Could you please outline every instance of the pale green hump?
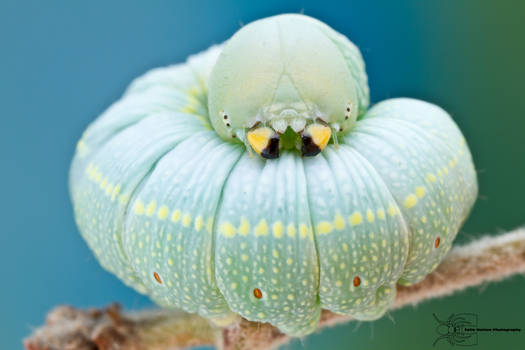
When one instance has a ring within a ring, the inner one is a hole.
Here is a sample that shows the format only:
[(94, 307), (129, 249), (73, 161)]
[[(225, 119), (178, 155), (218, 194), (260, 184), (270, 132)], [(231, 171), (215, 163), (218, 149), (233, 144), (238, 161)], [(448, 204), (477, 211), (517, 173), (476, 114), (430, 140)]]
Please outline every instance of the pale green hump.
[(214, 62), (218, 49), (214, 48), (190, 58), (189, 66), (193, 67), (192, 61), (201, 62), (200, 69), (190, 68), (186, 65), (177, 65), (152, 71), (135, 80), (123, 98), (116, 102), (90, 125), (79, 140), (70, 172), (70, 188), (76, 220), (81, 233), (97, 256), (104, 267), (118, 276), (127, 284), (142, 292), (146, 291), (139, 276), (133, 271), (123, 250), (121, 238), (124, 220), (132, 194), (161, 157), (172, 149), (175, 145), (199, 131), (206, 130), (209, 125), (206, 115), (205, 93), (202, 89), (201, 81), (210, 69), (206, 67)]
[(308, 204), (307, 186), (301, 158), (294, 153), (284, 152), (279, 159), (272, 161), (263, 161), (259, 157), (251, 158), (246, 154), (242, 157), (233, 170), (223, 190), (223, 200), (219, 210), (215, 240), (215, 269), (218, 285), (232, 309), (251, 321), (270, 322), (289, 334), (300, 335), (314, 331), (319, 320), (320, 306), (317, 298), (319, 269)]
[(308, 183), (309, 200), (320, 264), (320, 299), (322, 307), (341, 314), (349, 314), (359, 319), (374, 319), (380, 317), (391, 303), (395, 295), (395, 285), (401, 274), (408, 255), (408, 231), (395, 200), (375, 171), (357, 150), (345, 145), (340, 145), (337, 149), (331, 144), (322, 155), (305, 160), (305, 170)]
[[(239, 30), (226, 44), (212, 72), (209, 84), (209, 104), (210, 118), (214, 128), (223, 138), (230, 139), (232, 131), (222, 120), (226, 113), (233, 129), (241, 129), (251, 127), (257, 120), (268, 116), (260, 111), (271, 106), (279, 113), (281, 108), (294, 108), (300, 113), (306, 110), (314, 120), (319, 112), (325, 121), (330, 123), (335, 122), (351, 126), (357, 117), (357, 106), (361, 103), (368, 105), (368, 89), (364, 67), (359, 54), (354, 52), (357, 48), (342, 41), (334, 34), (330, 38), (315, 21), (304, 16), (282, 15), (253, 22)], [(346, 107), (349, 103), (355, 107), (351, 111), (349, 120), (344, 119)], [(357, 88), (355, 84), (364, 84), (365, 86)], [(354, 76), (360, 81), (354, 82)]]
[(344, 143), (359, 151), (381, 177), (397, 202), (410, 229), (410, 248), (408, 260), (400, 282), (405, 284), (416, 283), (436, 267), (450, 248), (462, 222), (471, 208), (477, 193), (477, 182), (470, 154), (461, 134), (446, 112), (428, 103), (407, 99), (396, 99), (383, 102), (374, 107), (345, 139)]
[[(329, 123), (336, 122), (350, 125), (351, 121), (345, 121), (344, 117), (348, 102), (356, 108), (359, 103), (356, 96), (356, 83), (350, 73), (347, 63), (337, 46), (322, 32), (318, 26), (312, 24), (307, 17), (284, 15), (275, 17), (275, 21), (278, 27), (281, 58), (284, 66), (282, 77), (288, 77), (297, 91), (300, 99), (310, 106), (315, 106), (323, 115), (324, 120)], [(352, 124), (357, 116), (357, 110), (352, 110), (351, 114)], [(290, 99), (289, 103), (295, 102)]]
[(457, 157), (450, 160), (448, 166), (449, 168), (458, 167), (459, 175), (459, 180), (462, 186), (466, 187), (464, 192), (465, 198), (465, 204), (461, 206), (462, 211), (461, 216), (465, 220), (476, 199), (478, 191), (478, 186), (476, 173), (473, 164), (472, 157), (465, 139), (461, 132), (448, 113), (438, 106), (430, 103), (414, 99), (406, 98), (396, 98), (376, 105), (372, 111), (368, 114), (367, 119), (376, 115), (383, 115), (387, 110), (391, 118), (396, 118), (413, 123), (438, 139), (440, 143), (445, 144), (450, 148), (450, 152), (458, 154), (459, 158)]
[(153, 171), (143, 183), (142, 188), (136, 191), (131, 202), (131, 209), (127, 216), (124, 245), (133, 267), (142, 278), (150, 294), (164, 306), (179, 307), (190, 312), (196, 312), (209, 317), (225, 317), (231, 312), (215, 283), (213, 257), (213, 233), (216, 209), (221, 197), (223, 185), (231, 169), (241, 155), (241, 146), (224, 143), (212, 130), (194, 134), (191, 138), (181, 143), (161, 159)]
[(216, 45), (201, 53), (189, 57), (186, 63), (153, 69), (142, 76), (134, 80), (126, 90), (126, 97), (132, 96), (136, 98), (142, 94), (153, 92), (153, 94), (148, 94), (149, 100), (153, 96), (162, 99), (163, 107), (170, 108), (186, 113), (194, 114), (205, 123), (208, 128), (212, 128), (208, 118), (207, 99), (208, 94), (207, 87), (207, 82), (211, 71), (221, 51), (221, 46)]
[(83, 158), (76, 157), (72, 167), (70, 184), (76, 220), (82, 234), (105, 268), (113, 272), (126, 283), (143, 292), (143, 285), (130, 266), (122, 245), (122, 230), (131, 197), (141, 182), (160, 158), (177, 144), (202, 128), (201, 123), (191, 116), (172, 113), (163, 113), (148, 117), (118, 133), (96, 151)]
[(214, 68), (208, 85), (209, 93), (209, 107), (210, 119), (214, 128), (220, 136), (227, 139), (231, 138), (231, 132), (223, 122), (223, 112), (228, 115), (232, 128), (243, 128), (250, 127), (248, 121), (253, 121), (262, 106), (269, 106), (273, 99), (275, 90), (283, 71), (283, 65), (281, 59), (278, 27), (274, 25), (267, 25), (262, 27), (256, 26), (252, 23), (244, 27), (233, 36), (226, 44)]
[(295, 15), (298, 19), (311, 22), (318, 26), (323, 33), (335, 44), (340, 51), (356, 84), (355, 86), (359, 107), (358, 116), (362, 116), (367, 111), (369, 104), (369, 91), (368, 80), (365, 68), (365, 64), (360, 51), (357, 46), (350, 41), (346, 36), (339, 33), (324, 23), (314, 18), (301, 15)]

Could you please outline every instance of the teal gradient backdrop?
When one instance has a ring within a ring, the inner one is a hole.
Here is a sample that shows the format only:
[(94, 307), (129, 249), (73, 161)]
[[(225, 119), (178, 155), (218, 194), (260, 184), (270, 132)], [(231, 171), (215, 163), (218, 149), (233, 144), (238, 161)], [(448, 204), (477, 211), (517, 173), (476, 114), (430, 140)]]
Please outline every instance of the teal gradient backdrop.
[[(150, 300), (133, 292), (99, 266), (75, 227), (67, 189), (68, 171), (75, 144), (84, 128), (112, 102), (118, 98), (130, 80), (151, 68), (182, 61), (189, 55), (228, 38), (240, 25), (262, 17), (285, 12), (301, 12), (316, 17), (346, 35), (361, 48), (366, 62), (373, 103), (390, 97), (409, 96), (434, 102), (449, 111), (467, 138), (479, 173), (480, 197), (470, 218), (459, 234), (457, 242), (466, 242), (486, 232), (493, 234), (522, 225), (525, 220), (525, 97), (525, 39), (525, 3), (501, 1), (333, 1), (249, 2), (153, 1), (145, 2), (111, 1), (72, 2), (3, 0), (0, 4), (0, 155), (1, 159), (0, 244), (0, 349), (20, 349), (22, 338), (43, 321), (45, 313), (55, 305), (101, 306), (116, 300), (133, 309), (151, 306)], [(471, 289), (465, 292), (394, 312), (377, 322), (341, 325), (292, 343), (285, 349), (430, 349), (436, 336), (432, 312), (445, 319), (450, 313), (473, 312), (478, 314), (480, 327), (525, 327), (525, 281), (522, 275), (500, 283)], [(520, 334), (481, 334), (476, 349), (523, 349), (525, 334), (523, 330)], [(437, 349), (452, 348), (445, 341)]]

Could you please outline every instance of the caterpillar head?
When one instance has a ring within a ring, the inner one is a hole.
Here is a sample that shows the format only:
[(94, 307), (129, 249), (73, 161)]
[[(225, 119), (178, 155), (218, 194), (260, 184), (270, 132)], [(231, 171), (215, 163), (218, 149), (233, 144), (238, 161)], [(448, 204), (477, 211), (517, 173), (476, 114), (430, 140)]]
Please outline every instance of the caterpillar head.
[(355, 83), (342, 51), (325, 32), (319, 23), (305, 16), (285, 15), (259, 20), (243, 27), (228, 41), (216, 63), (210, 77), (208, 98), (209, 114), (214, 128), (221, 137), (227, 140), (238, 139), (264, 158), (278, 158), (280, 149), (296, 148), (305, 156), (317, 155), (331, 140), (337, 141), (337, 134), (346, 132), (351, 129), (357, 119), (358, 105)]

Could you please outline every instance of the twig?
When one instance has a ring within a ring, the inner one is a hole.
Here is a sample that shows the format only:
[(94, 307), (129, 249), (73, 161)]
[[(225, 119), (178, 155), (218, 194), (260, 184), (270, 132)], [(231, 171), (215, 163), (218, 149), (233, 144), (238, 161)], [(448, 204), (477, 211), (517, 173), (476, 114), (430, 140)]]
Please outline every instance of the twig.
[[(242, 319), (227, 328), (218, 328), (197, 315), (164, 310), (121, 313), (118, 306), (114, 305), (102, 310), (80, 310), (65, 306), (58, 307), (49, 313), (45, 324), (23, 342), (28, 350), (166, 350), (178, 349), (201, 345), (214, 345), (223, 350), (244, 349), (270, 349), (286, 343), (290, 338), (271, 325), (252, 322)], [(436, 270), (419, 283), (408, 287), (398, 286), (396, 300), (391, 309), (396, 309), (408, 305), (414, 305), (425, 300), (450, 294), (468, 287), (478, 285), (484, 282), (500, 280), (514, 274), (525, 272), (525, 227), (494, 237), (485, 237), (464, 246), (454, 248)], [(351, 320), (351, 317), (338, 315), (324, 310), (321, 317), (320, 328)]]

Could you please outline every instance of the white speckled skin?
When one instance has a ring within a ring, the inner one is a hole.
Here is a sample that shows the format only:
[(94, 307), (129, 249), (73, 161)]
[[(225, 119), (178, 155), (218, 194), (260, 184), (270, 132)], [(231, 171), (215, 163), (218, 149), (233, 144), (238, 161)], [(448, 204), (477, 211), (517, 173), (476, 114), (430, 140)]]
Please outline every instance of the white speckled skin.
[(316, 157), (302, 158), (297, 151), (285, 151), (275, 160), (250, 157), (244, 145), (226, 140), (209, 116), (207, 101), (209, 77), (222, 47), (214, 47), (189, 59), (187, 63), (153, 70), (133, 82), (125, 95), (90, 125), (78, 143), (70, 174), (70, 190), (77, 224), (83, 236), (103, 266), (139, 292), (148, 294), (161, 305), (198, 313), (218, 321), (230, 320), (237, 314), (252, 320), (272, 323), (288, 334), (298, 336), (312, 332), (316, 328), (322, 308), (366, 320), (377, 319), (394, 300), (396, 283), (409, 284), (417, 282), (434, 269), (450, 248), (477, 195), (477, 180), (468, 146), (454, 122), (445, 111), (429, 103), (406, 98), (383, 101), (367, 111), (368, 89), (364, 67), (357, 49), (345, 38), (315, 20), (294, 15), (291, 22), (302, 21), (328, 33), (343, 52), (351, 74), (360, 117), (335, 147), (332, 143)]

